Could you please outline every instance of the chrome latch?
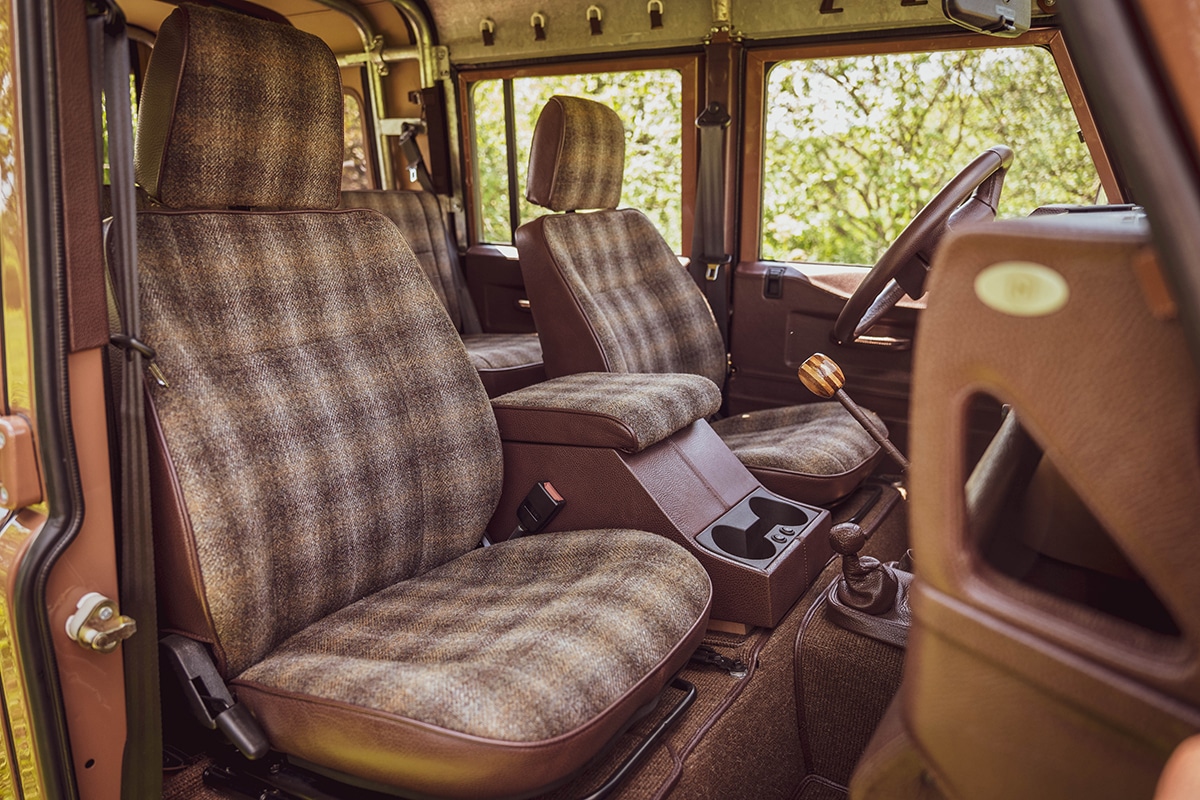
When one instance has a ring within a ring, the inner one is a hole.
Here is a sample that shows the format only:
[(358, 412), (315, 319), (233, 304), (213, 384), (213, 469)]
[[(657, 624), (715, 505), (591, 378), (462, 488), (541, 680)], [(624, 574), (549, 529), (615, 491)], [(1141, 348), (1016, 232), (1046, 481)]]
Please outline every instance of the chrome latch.
[(120, 642), (132, 636), (137, 630), (136, 620), (119, 613), (116, 602), (99, 593), (91, 592), (81, 597), (77, 604), (76, 612), (66, 620), (66, 633), (82, 647), (102, 653), (112, 652)]

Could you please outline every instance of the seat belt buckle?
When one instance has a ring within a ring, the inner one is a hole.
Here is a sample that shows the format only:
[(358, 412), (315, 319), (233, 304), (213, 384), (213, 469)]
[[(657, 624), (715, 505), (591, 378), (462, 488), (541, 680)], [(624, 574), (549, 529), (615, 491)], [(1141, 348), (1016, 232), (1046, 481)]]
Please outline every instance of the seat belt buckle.
[(711, 260), (706, 260), (706, 267), (705, 280), (711, 282), (716, 280), (719, 276), (721, 267), (732, 263), (732, 257), (729, 255), (722, 255), (720, 259), (715, 261)]
[(548, 480), (535, 484), (520, 505), (517, 511), (518, 525), (509, 538), (511, 539), (530, 534), (537, 533), (544, 529), (557, 514), (565, 504), (565, 500)]

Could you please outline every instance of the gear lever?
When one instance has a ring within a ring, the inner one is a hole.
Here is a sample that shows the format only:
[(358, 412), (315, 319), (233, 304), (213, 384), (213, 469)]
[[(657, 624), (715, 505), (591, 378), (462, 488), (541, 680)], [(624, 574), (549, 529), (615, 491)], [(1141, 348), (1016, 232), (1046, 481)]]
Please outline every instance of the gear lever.
[(832, 549), (842, 556), (843, 579), (837, 585), (837, 597), (844, 605), (867, 614), (878, 615), (889, 611), (896, 602), (899, 583), (897, 575), (891, 567), (870, 556), (857, 555), (868, 539), (856, 523), (840, 523), (831, 529), (829, 538)]
[(860, 406), (849, 397), (843, 389), (845, 378), (843, 372), (833, 359), (821, 353), (816, 353), (808, 358), (799, 368), (798, 377), (805, 387), (818, 397), (837, 400), (882, 448), (893, 459), (907, 472), (909, 465), (907, 458), (890, 442), (885, 433), (877, 428)]

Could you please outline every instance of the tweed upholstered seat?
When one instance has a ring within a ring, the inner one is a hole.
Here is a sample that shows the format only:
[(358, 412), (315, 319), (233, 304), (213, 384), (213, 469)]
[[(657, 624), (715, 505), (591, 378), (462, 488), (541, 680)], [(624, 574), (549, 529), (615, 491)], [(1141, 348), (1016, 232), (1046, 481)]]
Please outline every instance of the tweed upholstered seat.
[[(723, 343), (710, 307), (653, 224), (639, 210), (618, 209), (624, 165), (624, 129), (617, 114), (605, 106), (582, 98), (557, 96), (550, 99), (538, 119), (531, 148), (526, 198), (552, 211), (601, 210), (586, 214), (545, 215), (519, 228), (515, 234), (526, 286), (542, 342), (546, 372), (551, 378), (579, 372), (694, 372), (724, 386), (727, 364)], [(882, 455), (878, 446), (838, 403), (821, 403), (808, 406), (763, 411), (714, 422), (712, 427), (764, 486), (788, 497), (817, 504), (835, 501), (852, 491), (871, 471)], [(881, 430), (883, 421), (871, 414)]]
[(541, 536), (476, 548), (501, 491), (501, 451), (496, 425), (480, 380), (442, 303), (393, 223), (373, 210), (336, 210), (341, 156), (341, 95), (335, 59), (320, 40), (291, 28), (213, 9), (182, 6), (162, 24), (145, 80), (136, 148), (135, 175), (161, 207), (139, 212), (137, 221), (142, 329), (171, 385), (151, 389), (151, 482), (163, 627), (207, 644), (239, 701), (255, 715), (274, 749), (323, 768), (423, 796), (476, 797), (525, 795), (563, 780), (600, 751), (685, 663), (705, 629), (712, 588), (702, 567), (680, 547), (643, 531), (605, 530)]
[(450, 246), (444, 219), (436, 196), (426, 192), (390, 190), (342, 191), (341, 208), (372, 208), (388, 217), (401, 231), (462, 338), (470, 360), (477, 370), (490, 398), (545, 380), (540, 343), (537, 334), (517, 333), (482, 333), (468, 294), (456, 251)]

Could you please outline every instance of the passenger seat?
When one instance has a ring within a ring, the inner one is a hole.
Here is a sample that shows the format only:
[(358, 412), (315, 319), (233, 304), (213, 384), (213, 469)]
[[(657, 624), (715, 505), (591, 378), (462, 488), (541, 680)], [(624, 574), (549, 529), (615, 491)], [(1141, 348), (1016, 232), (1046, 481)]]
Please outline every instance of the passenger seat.
[(536, 333), (483, 333), (467, 288), (456, 249), (451, 246), (441, 209), (436, 196), (424, 191), (354, 190), (342, 192), (340, 207), (373, 209), (388, 217), (404, 236), (462, 338), (471, 362), (478, 372), (489, 397), (495, 397), (543, 381), (546, 377), (539, 338)]

